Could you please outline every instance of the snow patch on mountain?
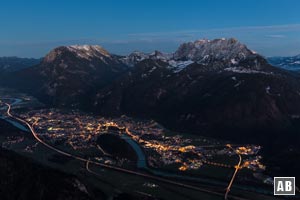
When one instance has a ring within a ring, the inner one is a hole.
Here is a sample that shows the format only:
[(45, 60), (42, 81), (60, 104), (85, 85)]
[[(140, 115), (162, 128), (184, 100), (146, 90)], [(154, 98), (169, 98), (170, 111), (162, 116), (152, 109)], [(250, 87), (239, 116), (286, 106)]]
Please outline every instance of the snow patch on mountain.
[(155, 51), (149, 54), (137, 51), (134, 52), (125, 57), (121, 58), (121, 62), (122, 62), (127, 65), (131, 67), (132, 67), (138, 63), (144, 60), (148, 59), (157, 60), (161, 60), (166, 62), (172, 58), (173, 56), (173, 54), (164, 53), (157, 51)]
[(237, 63), (239, 62), (234, 59), (231, 59), (231, 63), (235, 65), (235, 64), (239, 64)]
[(271, 94), (270, 91), (271, 87), (269, 86), (268, 85), (265, 89), (265, 90), (267, 94)]
[(120, 59), (121, 61), (122, 62), (128, 66), (132, 67), (139, 62), (143, 61), (144, 60), (149, 58), (149, 55), (145, 53), (137, 51), (134, 51), (134, 52), (125, 57), (124, 57)]
[(67, 49), (72, 52), (76, 54), (79, 57), (90, 60), (91, 59), (94, 57), (98, 58), (103, 59), (103, 57), (111, 58), (109, 57), (111, 57), (109, 53), (104, 49), (101, 47), (97, 45), (70, 45), (72, 46), (67, 46)]
[(260, 71), (252, 69), (241, 67), (228, 67), (224, 69), (224, 71), (228, 71), (236, 73), (254, 74), (262, 74), (271, 75), (274, 73), (272, 72), (268, 72)]
[(167, 63), (169, 63), (171, 67), (176, 73), (181, 71), (189, 65), (195, 62), (190, 60), (186, 61), (179, 61), (171, 60)]

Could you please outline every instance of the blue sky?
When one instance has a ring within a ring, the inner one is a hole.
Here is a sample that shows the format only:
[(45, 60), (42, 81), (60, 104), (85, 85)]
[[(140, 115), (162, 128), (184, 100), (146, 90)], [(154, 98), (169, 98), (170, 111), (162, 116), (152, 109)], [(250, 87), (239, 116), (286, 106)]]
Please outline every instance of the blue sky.
[(194, 0), (131, 0), (123, 1), (112, 0), (108, 1), (92, 0), (26, 0), (2, 0), (0, 8), (0, 56), (40, 57), (45, 55), (48, 51), (57, 46), (75, 44), (99, 44), (111, 52), (118, 54), (126, 54), (134, 50), (139, 50), (149, 52), (155, 49), (167, 52), (174, 51), (180, 43), (203, 38), (214, 39), (212, 38), (233, 37), (248, 45), (248, 47), (266, 56), (283, 55), (293, 55), (300, 54), (300, 1), (296, 0)]

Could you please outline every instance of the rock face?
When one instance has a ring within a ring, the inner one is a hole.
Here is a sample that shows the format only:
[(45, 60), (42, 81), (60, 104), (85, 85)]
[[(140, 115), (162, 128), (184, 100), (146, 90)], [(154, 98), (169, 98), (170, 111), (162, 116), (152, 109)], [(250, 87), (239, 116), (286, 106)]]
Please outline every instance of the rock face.
[(190, 42), (182, 44), (174, 54), (174, 60), (184, 60), (203, 61), (211, 56), (215, 59), (226, 61), (236, 60), (235, 62), (246, 58), (251, 55), (256, 54), (251, 51), (243, 44), (242, 44), (235, 39), (231, 38), (230, 39), (226, 39), (204, 40), (198, 40), (194, 42)]

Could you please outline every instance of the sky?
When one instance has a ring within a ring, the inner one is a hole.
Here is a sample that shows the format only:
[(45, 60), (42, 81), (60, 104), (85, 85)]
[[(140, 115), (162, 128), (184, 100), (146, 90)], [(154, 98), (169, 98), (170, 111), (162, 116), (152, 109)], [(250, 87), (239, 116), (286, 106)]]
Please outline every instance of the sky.
[(146, 0), (112, 0), (106, 1), (92, 0), (2, 0), (0, 7), (0, 56), (41, 57), (57, 46), (79, 44), (95, 44), (100, 45), (112, 53), (124, 55), (136, 50), (147, 52), (158, 50), (165, 52), (174, 52), (179, 44), (200, 39), (229, 38), (233, 37), (245, 44), (251, 49), (265, 56), (288, 56), (300, 54), (300, 1), (296, 0)]

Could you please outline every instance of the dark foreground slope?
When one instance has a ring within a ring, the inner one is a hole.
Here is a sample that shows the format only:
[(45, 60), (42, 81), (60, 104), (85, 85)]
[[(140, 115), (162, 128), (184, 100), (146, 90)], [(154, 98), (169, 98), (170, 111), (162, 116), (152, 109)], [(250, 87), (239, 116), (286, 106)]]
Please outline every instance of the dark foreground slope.
[[(12, 151), (0, 148), (0, 199), (3, 200), (38, 200), (42, 199), (49, 200), (88, 200), (92, 199), (88, 193), (83, 189), (84, 185), (76, 177), (50, 168), (39, 164), (30, 158), (24, 157)], [(0, 119), (0, 135), (3, 137), (24, 135), (24, 132), (23, 132), (6, 122)], [(29, 135), (25, 137), (31, 137)]]
[(0, 149), (0, 193), (1, 199), (6, 200), (16, 200), (14, 199), (25, 200), (29, 199), (34, 200), (42, 199), (57, 200), (87, 200), (91, 199), (88, 194), (80, 190), (77, 184), (80, 183), (76, 178), (70, 175), (67, 175), (61, 172), (47, 168), (35, 163), (31, 160), (20, 156), (10, 151)]

